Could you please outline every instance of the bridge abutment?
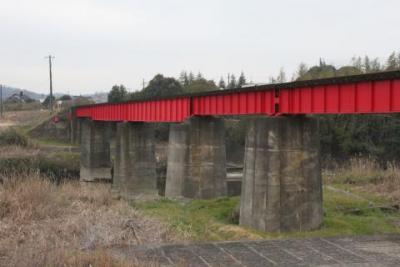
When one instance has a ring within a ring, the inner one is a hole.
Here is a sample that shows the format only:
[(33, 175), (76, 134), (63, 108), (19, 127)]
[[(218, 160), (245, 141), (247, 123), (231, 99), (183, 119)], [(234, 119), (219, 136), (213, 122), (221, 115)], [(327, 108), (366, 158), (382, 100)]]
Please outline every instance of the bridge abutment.
[(323, 217), (322, 202), (322, 187), (319, 146), (318, 120), (304, 117), (279, 117), (277, 118), (257, 118), (250, 121), (246, 139), (246, 142), (240, 213), (240, 225), (249, 227), (264, 231), (302, 231), (316, 229), (321, 225)]
[(224, 196), (227, 194), (226, 177), (225, 129), (223, 120), (215, 117), (194, 117), (184, 123), (180, 124), (171, 124), (170, 127), (167, 170), (166, 187), (165, 197), (183, 197), (201, 199), (206, 199)]
[(124, 198), (129, 199), (143, 195), (157, 195), (157, 184), (156, 171), (154, 128), (151, 124), (145, 123), (136, 123), (126, 122), (126, 123), (117, 123), (116, 146), (116, 151), (114, 169), (113, 191), (118, 193)]
[(110, 127), (110, 123), (99, 121), (93, 121), (86, 119), (80, 119), (80, 147), (81, 151), (80, 162), (80, 181), (90, 182), (98, 180), (111, 181), (111, 170), (110, 147), (109, 141), (112, 133), (112, 127)]

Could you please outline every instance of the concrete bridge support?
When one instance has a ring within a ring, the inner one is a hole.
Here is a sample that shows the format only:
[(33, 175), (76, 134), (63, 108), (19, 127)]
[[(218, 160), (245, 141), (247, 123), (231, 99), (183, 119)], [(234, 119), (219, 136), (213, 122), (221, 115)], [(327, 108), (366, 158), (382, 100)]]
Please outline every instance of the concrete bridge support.
[(151, 124), (141, 123), (132, 123), (129, 122), (125, 123), (117, 123), (116, 146), (116, 151), (114, 169), (113, 191), (119, 193), (123, 198), (130, 199), (143, 195), (157, 195), (156, 160), (155, 161), (154, 136), (154, 129)]
[(253, 119), (250, 123), (246, 139), (243, 182), (242, 187), (240, 214), (240, 225), (249, 227), (264, 231), (299, 231), (316, 229), (321, 225), (323, 217), (322, 202), (322, 188), (319, 145), (318, 120), (304, 117), (281, 117), (279, 118), (261, 118)]
[(226, 165), (225, 134), (224, 123), (222, 119), (211, 117), (194, 117), (182, 124), (174, 124), (170, 125), (166, 186), (165, 197), (183, 197), (201, 199), (205, 199), (226, 196), (227, 192), (226, 179)]
[(71, 114), (70, 121), (70, 140), (71, 144), (79, 144), (80, 142), (81, 137), (80, 136), (80, 124), (81, 126), (80, 120), (76, 117), (76, 113), (75, 108), (71, 108), (70, 113)]
[(111, 170), (110, 149), (110, 145), (109, 141), (112, 134), (112, 128), (109, 122), (93, 121), (86, 119), (81, 119), (80, 122), (81, 137), (80, 144), (81, 154), (80, 163), (80, 180), (88, 182), (99, 180), (111, 181)]

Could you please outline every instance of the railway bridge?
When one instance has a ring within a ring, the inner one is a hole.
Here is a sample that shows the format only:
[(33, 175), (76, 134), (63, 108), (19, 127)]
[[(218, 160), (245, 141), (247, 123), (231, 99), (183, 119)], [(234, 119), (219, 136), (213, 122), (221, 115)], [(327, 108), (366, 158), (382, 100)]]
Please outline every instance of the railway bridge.
[[(72, 113), (73, 136), (77, 136), (74, 129), (80, 128), (81, 161), (81, 181), (92, 181), (111, 178), (111, 156), (115, 157), (112, 189), (126, 199), (141, 194), (157, 194), (154, 140), (154, 123), (170, 123), (165, 196), (206, 199), (227, 196), (226, 175), (226, 161), (224, 116), (251, 116), (246, 138), (240, 212), (240, 225), (264, 231), (291, 231), (316, 229), (321, 225), (323, 217), (322, 202), (322, 187), (319, 144), (318, 121), (312, 114), (387, 114), (400, 112), (400, 71), (379, 73), (267, 85), (161, 98), (144, 99), (117, 103), (106, 103), (76, 107)], [(114, 131), (116, 140), (116, 155), (110, 155), (110, 140)]]

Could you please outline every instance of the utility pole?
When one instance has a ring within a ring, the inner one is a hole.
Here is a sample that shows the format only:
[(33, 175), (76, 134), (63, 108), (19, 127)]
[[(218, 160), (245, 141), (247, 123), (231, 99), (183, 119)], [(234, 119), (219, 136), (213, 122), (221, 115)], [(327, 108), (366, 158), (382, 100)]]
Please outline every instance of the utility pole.
[(52, 59), (56, 58), (50, 55), (46, 57), (45, 57), (49, 62), (49, 69), (50, 85), (50, 94), (49, 98), (50, 112), (53, 113), (53, 91), (52, 74)]
[(145, 87), (145, 79), (143, 79), (142, 84), (142, 89), (146, 88)]

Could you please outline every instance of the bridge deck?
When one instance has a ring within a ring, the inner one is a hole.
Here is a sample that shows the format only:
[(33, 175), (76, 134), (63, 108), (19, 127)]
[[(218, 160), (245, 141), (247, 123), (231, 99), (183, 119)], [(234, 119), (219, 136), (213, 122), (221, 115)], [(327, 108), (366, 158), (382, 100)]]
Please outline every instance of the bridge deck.
[(117, 103), (107, 103), (84, 106), (76, 108), (76, 117), (86, 117), (93, 120), (110, 121), (167, 122), (181, 122), (192, 116), (266, 115), (270, 116), (285, 115), (320, 114), (377, 114), (400, 113), (400, 71), (393, 71), (370, 74), (358, 75), (325, 79), (266, 85), (236, 89), (215, 91), (198, 94), (184, 95), (158, 99), (147, 99)]

